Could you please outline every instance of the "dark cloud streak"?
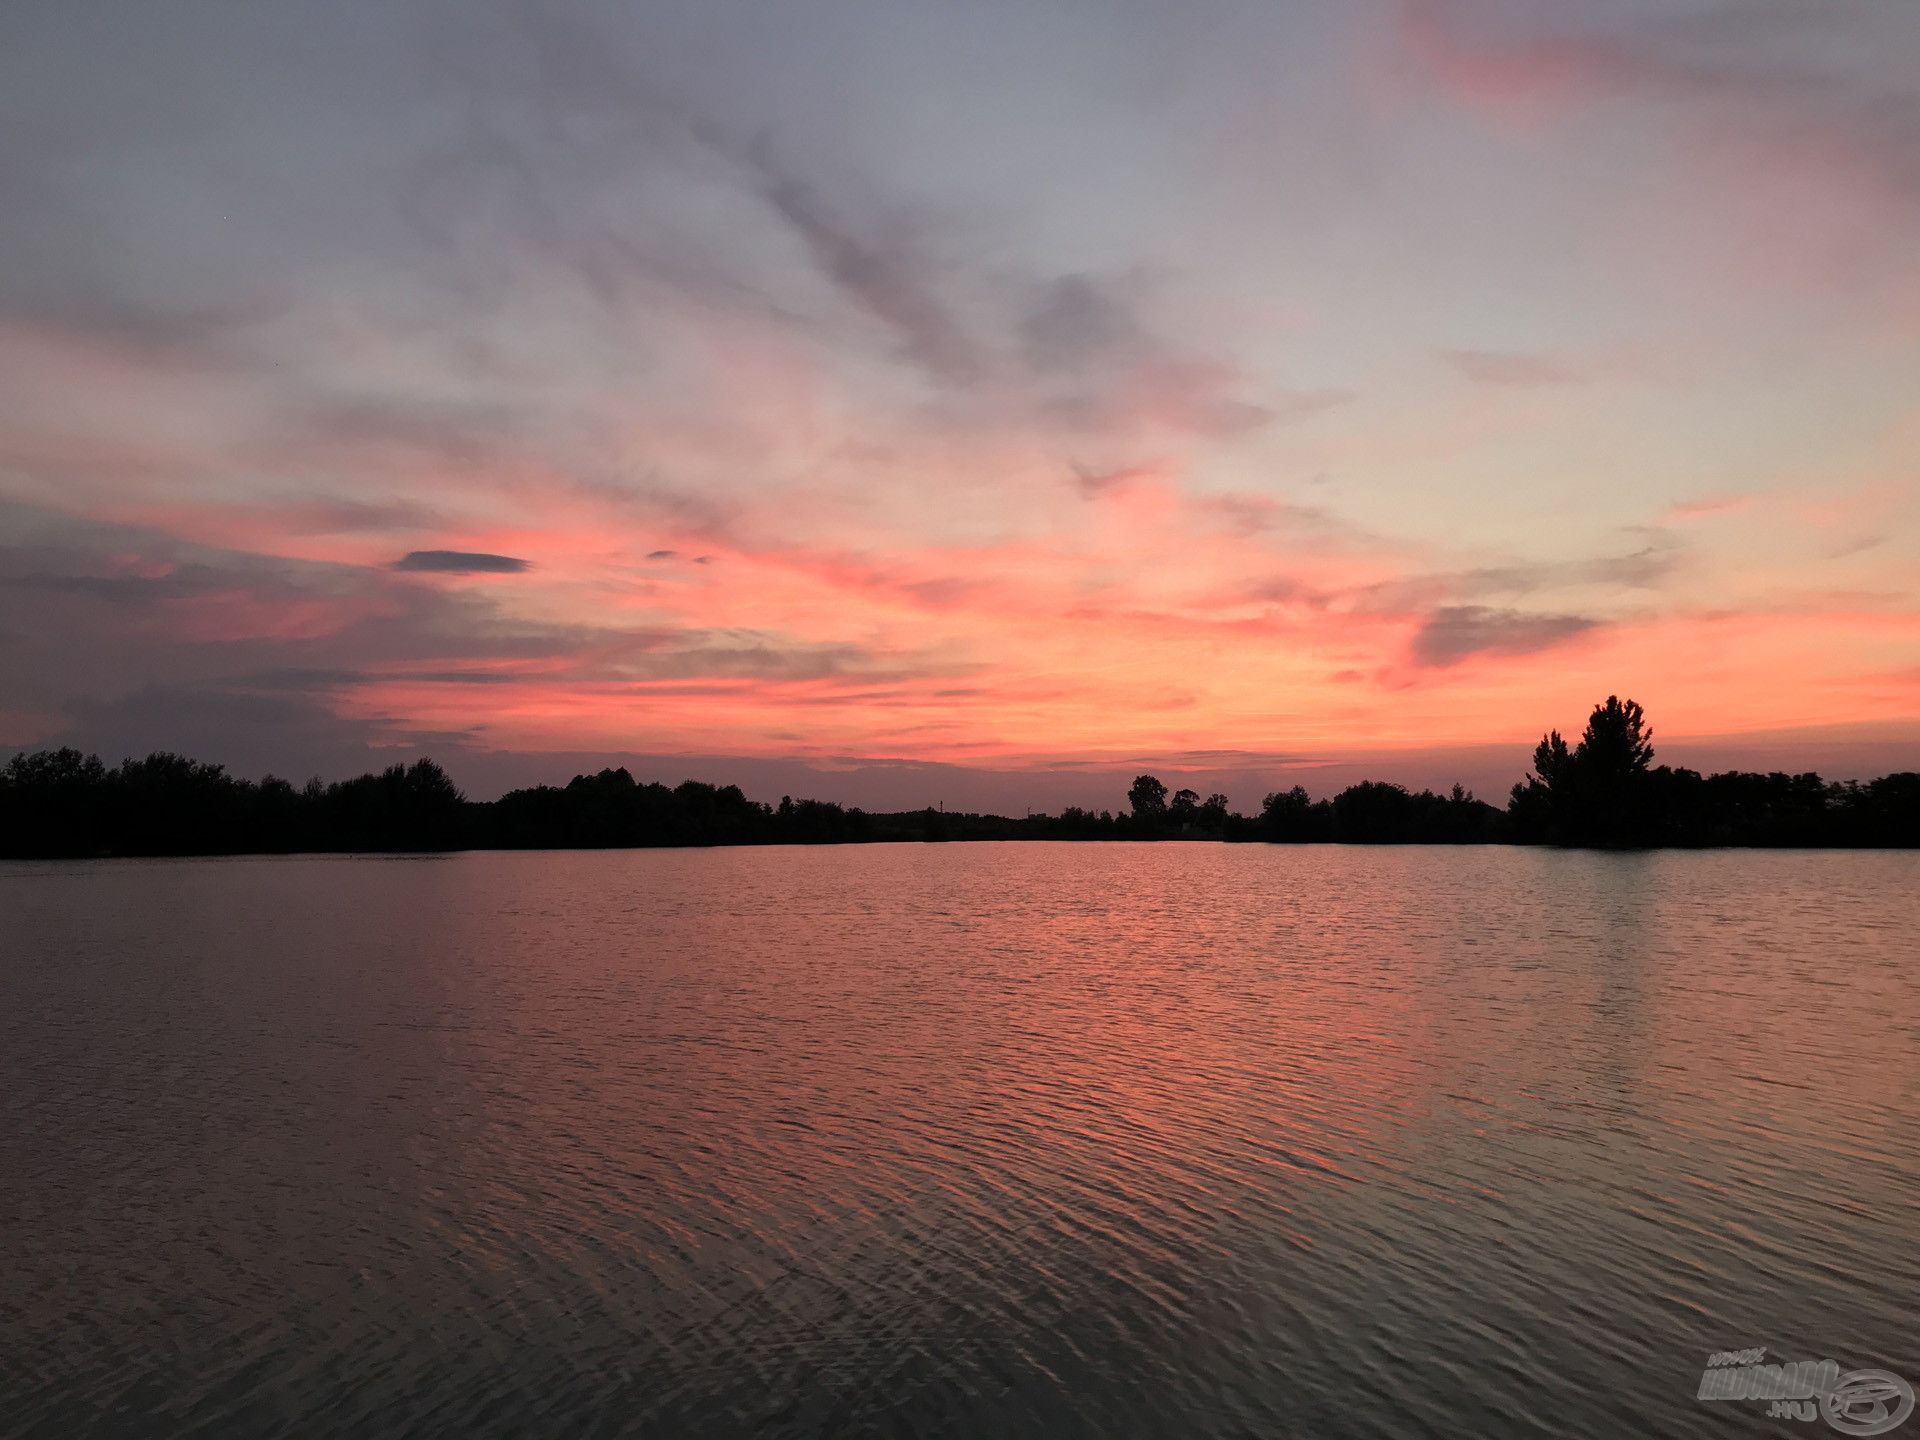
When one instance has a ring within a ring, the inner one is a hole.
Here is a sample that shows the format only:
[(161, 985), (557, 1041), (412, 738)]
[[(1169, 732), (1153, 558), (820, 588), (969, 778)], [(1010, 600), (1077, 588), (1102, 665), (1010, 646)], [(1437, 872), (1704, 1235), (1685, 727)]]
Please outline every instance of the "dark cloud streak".
[(521, 573), (531, 569), (531, 562), (516, 557), (478, 552), (467, 552), (444, 550), (411, 551), (391, 566), (395, 571), (415, 573), (478, 574), (506, 574)]
[(1449, 606), (1435, 610), (1425, 617), (1411, 642), (1410, 657), (1415, 665), (1426, 668), (1448, 668), (1478, 654), (1510, 656), (1532, 654), (1552, 649), (1598, 628), (1601, 621), (1576, 615), (1534, 614), (1480, 606)]

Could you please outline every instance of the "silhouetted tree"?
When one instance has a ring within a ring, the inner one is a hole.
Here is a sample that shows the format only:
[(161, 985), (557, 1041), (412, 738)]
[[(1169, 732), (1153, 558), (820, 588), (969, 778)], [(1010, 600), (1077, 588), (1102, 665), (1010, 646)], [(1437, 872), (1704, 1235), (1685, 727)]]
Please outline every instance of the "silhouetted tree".
[(1579, 743), (1570, 751), (1558, 731), (1549, 732), (1535, 749), (1533, 773), (1514, 787), (1507, 810), (1517, 838), (1592, 845), (1626, 846), (1658, 843), (1660, 826), (1653, 804), (1658, 786), (1649, 779), (1654, 745), (1640, 704), (1611, 695), (1592, 711)]
[(1457, 783), (1446, 796), (1425, 789), (1413, 793), (1398, 785), (1364, 781), (1341, 792), (1333, 801), (1333, 838), (1346, 843), (1413, 843), (1442, 844), (1485, 843), (1501, 837), (1502, 816), (1497, 809), (1480, 801)]
[(1303, 786), (1296, 785), (1288, 790), (1270, 793), (1265, 797), (1259, 822), (1261, 837), (1274, 842), (1305, 842), (1331, 839), (1332, 807), (1326, 802), (1314, 803)]
[(1409, 792), (1401, 786), (1387, 782), (1363, 781), (1340, 792), (1333, 800), (1335, 834), (1341, 841), (1367, 843), (1400, 842), (1410, 839), (1414, 809)]
[(100, 758), (71, 748), (15, 755), (7, 762), (0, 791), (0, 822), (5, 828), (9, 844), (4, 854), (65, 856), (105, 853), (101, 841), (109, 775)]
[(1863, 784), (1851, 782), (1830, 787), (1826, 792), (1835, 834), (1847, 837), (1837, 843), (1914, 847), (1920, 845), (1920, 773), (1905, 772), (1884, 776)]
[(1644, 726), (1644, 711), (1638, 703), (1611, 695), (1591, 713), (1578, 748), (1581, 765), (1599, 777), (1620, 778), (1646, 773), (1653, 755), (1652, 730)]
[(461, 793), (437, 763), (424, 758), (409, 766), (396, 764), (380, 772), (327, 786), (319, 798), (319, 828), (327, 848), (357, 850), (429, 850), (453, 848), (464, 844), (465, 801)]
[(1128, 798), (1134, 817), (1138, 820), (1151, 823), (1157, 821), (1164, 816), (1167, 806), (1167, 787), (1150, 773), (1137, 776), (1129, 789)]

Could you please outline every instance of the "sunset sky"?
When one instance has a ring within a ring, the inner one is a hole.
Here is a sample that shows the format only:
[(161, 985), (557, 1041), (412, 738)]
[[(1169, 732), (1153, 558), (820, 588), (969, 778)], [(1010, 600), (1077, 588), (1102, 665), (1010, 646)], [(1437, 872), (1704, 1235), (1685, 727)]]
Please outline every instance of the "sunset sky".
[(969, 3), (315, 4), (10, 2), (0, 22), (0, 749), (74, 743), (112, 759), (161, 747), (304, 779), (432, 753), (475, 795), (604, 763), (878, 806), (1118, 804), (1135, 769), (1228, 792), (1238, 807), (1296, 781), (1321, 794), (1359, 775), (1504, 792), (1544, 728), (1572, 728), (1610, 691), (1646, 705), (1663, 761), (1865, 774), (1920, 767), (1920, 6), (1903, 0), (1592, 3)]

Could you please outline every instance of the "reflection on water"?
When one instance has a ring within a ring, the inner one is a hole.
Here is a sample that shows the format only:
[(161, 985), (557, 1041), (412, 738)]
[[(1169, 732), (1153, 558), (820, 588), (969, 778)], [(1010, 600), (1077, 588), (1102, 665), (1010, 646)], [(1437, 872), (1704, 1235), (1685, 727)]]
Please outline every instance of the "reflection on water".
[(923, 1434), (1682, 1435), (1772, 1431), (1760, 1407), (1694, 1398), (1708, 1352), (1751, 1346), (1919, 1377), (1920, 997), (1914, 982), (1920, 855), (1721, 853), (1620, 856), (1509, 850), (977, 845), (0, 866), (0, 1356), (0, 1433), (67, 1435)]

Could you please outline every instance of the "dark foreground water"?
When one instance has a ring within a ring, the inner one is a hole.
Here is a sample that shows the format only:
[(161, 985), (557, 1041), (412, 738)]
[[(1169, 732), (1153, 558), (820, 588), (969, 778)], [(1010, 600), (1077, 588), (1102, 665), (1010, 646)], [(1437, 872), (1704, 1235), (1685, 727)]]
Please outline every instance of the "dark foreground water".
[(0, 1434), (37, 1436), (978, 1435), (1622, 1436), (1827, 1434), (1748, 1403), (1694, 1398), (1709, 1352), (1749, 1347), (1920, 1378), (1920, 855), (1224, 847), (1198, 844), (897, 847), (0, 865)]

